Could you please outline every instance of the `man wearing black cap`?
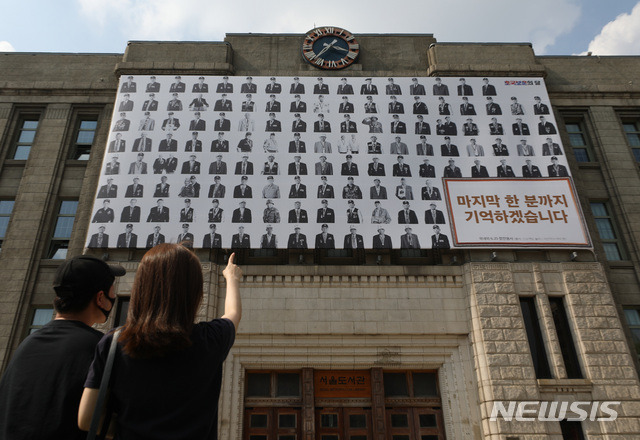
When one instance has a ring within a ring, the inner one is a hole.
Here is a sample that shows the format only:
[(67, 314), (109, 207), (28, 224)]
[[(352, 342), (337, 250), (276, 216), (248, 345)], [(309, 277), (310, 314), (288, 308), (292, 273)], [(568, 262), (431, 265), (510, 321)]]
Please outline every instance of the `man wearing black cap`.
[(125, 269), (120, 266), (107, 264), (103, 261), (89, 255), (75, 257), (64, 262), (57, 270), (53, 285), (56, 295), (54, 302), (56, 313), (55, 319), (27, 338), (16, 351), (0, 383), (0, 437), (16, 439), (85, 439), (87, 434), (77, 429), (78, 406), (87, 372), (93, 358), (95, 346), (104, 334), (90, 327), (97, 323), (104, 323), (113, 307), (116, 298), (113, 285), (116, 276), (125, 275)]
[(223, 82), (217, 84), (216, 91), (216, 93), (232, 93), (233, 91), (233, 84), (232, 84), (228, 82), (229, 78), (228, 76), (224, 76), (223, 78)]
[(198, 79), (198, 83), (194, 84), (192, 88), (192, 92), (195, 93), (208, 93), (208, 84), (204, 83), (205, 79), (202, 75)]
[(305, 86), (299, 82), (299, 77), (294, 77), (293, 80), (294, 82), (291, 84), (290, 91), (291, 94), (304, 94), (305, 92)]
[(246, 82), (241, 85), (241, 93), (256, 93), (257, 91), (257, 85), (251, 81), (254, 79), (250, 76), (249, 76), (247, 77), (246, 78)]
[(126, 225), (126, 231), (118, 236), (117, 245), (118, 248), (137, 248), (137, 234), (133, 233), (133, 224), (130, 223)]
[(295, 101), (291, 102), (290, 107), (290, 112), (306, 112), (306, 103), (302, 101), (301, 100), (301, 96), (297, 93), (294, 97)]
[(282, 88), (281, 84), (276, 82), (276, 78), (275, 77), (271, 77), (270, 79), (270, 83), (266, 86), (265, 91), (267, 93), (277, 93), (277, 94), (281, 93), (282, 89)]

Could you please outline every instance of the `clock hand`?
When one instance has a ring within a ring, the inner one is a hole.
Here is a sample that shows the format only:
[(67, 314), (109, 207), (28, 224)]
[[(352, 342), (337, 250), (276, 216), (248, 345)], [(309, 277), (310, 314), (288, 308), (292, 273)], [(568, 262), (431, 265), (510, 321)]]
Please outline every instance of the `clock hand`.
[(337, 43), (337, 39), (334, 39), (333, 42), (325, 46), (316, 56), (318, 57), (324, 53), (328, 50), (336, 43)]
[(337, 50), (339, 50), (345, 52), (349, 52), (349, 50), (344, 48), (340, 46), (333, 46), (332, 49)]

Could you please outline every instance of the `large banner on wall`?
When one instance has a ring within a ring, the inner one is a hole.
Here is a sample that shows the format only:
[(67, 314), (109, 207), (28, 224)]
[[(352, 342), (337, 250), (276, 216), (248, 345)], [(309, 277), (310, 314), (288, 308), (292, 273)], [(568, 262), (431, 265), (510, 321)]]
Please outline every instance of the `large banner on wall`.
[[(162, 242), (191, 241), (196, 248), (412, 248), (561, 246), (572, 247), (590, 245), (578, 205), (574, 202), (567, 217), (526, 233), (516, 232), (499, 222), (463, 220), (469, 215), (458, 203), (461, 196), (500, 196), (505, 188), (510, 195), (522, 198), (552, 193), (550, 187), (575, 202), (575, 193), (567, 178), (570, 173), (542, 78), (378, 78), (126, 76), (121, 78), (86, 245), (101, 248), (146, 248)], [(583, 239), (579, 240), (573, 234), (580, 228)]]

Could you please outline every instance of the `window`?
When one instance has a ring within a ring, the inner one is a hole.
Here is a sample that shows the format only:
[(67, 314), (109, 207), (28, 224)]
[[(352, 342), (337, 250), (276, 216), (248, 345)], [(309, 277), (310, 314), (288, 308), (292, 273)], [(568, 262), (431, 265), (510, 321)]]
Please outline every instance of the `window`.
[(19, 125), (20, 128), (14, 148), (13, 160), (27, 160), (29, 156), (32, 145), (35, 137), (39, 121), (39, 119), (36, 115), (32, 117), (26, 117), (20, 120)]
[(564, 304), (562, 297), (550, 297), (549, 300), (552, 314), (564, 363), (568, 379), (579, 379), (583, 378), (577, 354)]
[(637, 308), (625, 308), (624, 311), (629, 330), (630, 330), (636, 351), (636, 355), (640, 358), (640, 310)]
[(94, 139), (97, 126), (97, 116), (80, 116), (77, 125), (74, 135), (72, 149), (71, 158), (77, 160), (88, 160), (90, 156), (90, 152)]
[(0, 248), (1, 250), (2, 243), (5, 237), (13, 207), (14, 205), (14, 201), (6, 200), (0, 200)]
[(542, 379), (546, 379), (551, 378), (551, 374), (547, 356), (537, 314), (535, 303), (535, 298), (531, 297), (520, 297), (520, 303), (522, 312), (528, 341), (537, 378)]
[(636, 162), (640, 162), (640, 122), (623, 122), (623, 129), (627, 138), (627, 140), (634, 156)]
[(125, 324), (128, 313), (129, 306), (130, 302), (130, 297), (119, 296), (117, 299), (116, 309), (115, 316), (115, 321), (114, 326), (117, 327), (122, 326)]
[(569, 137), (569, 141), (574, 153), (577, 162), (592, 162), (589, 146), (587, 142), (587, 136), (585, 132), (583, 124), (578, 122), (572, 122), (564, 124)]
[(594, 218), (596, 222), (597, 229), (603, 246), (607, 260), (612, 261), (622, 260), (621, 246), (617, 235), (606, 203), (602, 202), (591, 202), (591, 207)]
[(578, 421), (560, 420), (560, 424), (562, 436), (562, 440), (584, 440), (585, 438), (582, 430), (581, 423)]
[(32, 334), (39, 329), (52, 320), (54, 315), (54, 311), (53, 307), (43, 307), (34, 309), (32, 318), (31, 323), (28, 330), (28, 334)]
[(62, 201), (60, 207), (49, 251), (47, 258), (54, 259), (66, 259), (69, 242), (71, 235), (78, 205), (78, 201)]

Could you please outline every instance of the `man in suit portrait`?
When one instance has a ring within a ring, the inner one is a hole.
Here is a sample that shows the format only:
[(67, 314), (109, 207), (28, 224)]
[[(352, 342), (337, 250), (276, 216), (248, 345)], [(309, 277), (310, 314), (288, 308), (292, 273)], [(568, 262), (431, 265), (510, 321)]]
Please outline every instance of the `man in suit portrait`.
[(522, 173), (524, 178), (531, 178), (542, 177), (541, 173), (538, 166), (534, 165), (532, 165), (532, 163), (531, 159), (526, 159), (525, 163), (526, 164), (522, 166)]
[(367, 153), (370, 154), (381, 154), (382, 152), (381, 143), (377, 142), (377, 138), (376, 136), (372, 136), (369, 142), (367, 142)]
[(280, 112), (281, 110), (281, 104), (280, 102), (276, 100), (276, 96), (275, 94), (271, 94), (269, 98), (270, 98), (266, 105), (265, 111), (268, 112)]
[(142, 197), (144, 189), (143, 185), (139, 184), (140, 180), (137, 176), (133, 178), (133, 183), (127, 187), (127, 189), (125, 193), (125, 197)]
[[(225, 139), (224, 140), (225, 133), (223, 132), (219, 132), (216, 139), (212, 141), (210, 151), (213, 152), (229, 152), (229, 141)], [(193, 133), (197, 135), (197, 132)]]
[(433, 187), (430, 181), (431, 180), (426, 180), (426, 186), (422, 187), (421, 193), (422, 197), (421, 196), (422, 200), (441, 200), (441, 195), (439, 190), (437, 187)]
[(331, 163), (327, 161), (327, 156), (323, 155), (319, 157), (320, 161), (316, 163), (315, 164), (315, 174), (318, 175), (333, 175), (333, 167)]
[(244, 226), (238, 226), (238, 233), (232, 236), (232, 243), (231, 245), (232, 249), (247, 248), (247, 249), (251, 247), (250, 242), (250, 236), (244, 232)]
[(137, 154), (136, 161), (130, 164), (129, 170), (128, 174), (147, 174), (147, 163), (143, 161), (144, 155), (145, 154), (141, 152)]
[(252, 188), (247, 184), (248, 178), (246, 175), (242, 175), (241, 180), (241, 184), (234, 187), (234, 191), (233, 198), (252, 198)]
[(348, 184), (343, 187), (342, 196), (343, 199), (362, 199), (363, 195), (361, 190), (359, 186), (354, 184), (354, 179), (351, 175), (347, 178)]
[(320, 140), (314, 143), (314, 152), (317, 153), (330, 153), (332, 152), (332, 148), (331, 143), (326, 141), (326, 135), (320, 135)]
[(355, 226), (350, 226), (350, 234), (345, 235), (344, 239), (343, 248), (346, 249), (364, 249), (364, 244), (363, 235), (357, 234), (357, 230)]
[(491, 118), (491, 122), (489, 125), (489, 129), (490, 135), (504, 135), (503, 127), (501, 123), (498, 123), (497, 118), (493, 117)]
[(227, 172), (227, 166), (226, 162), (222, 161), (223, 156), (219, 154), (219, 155), (216, 156), (216, 161), (212, 162), (209, 167), (209, 174), (226, 174)]
[(390, 154), (409, 154), (408, 148), (406, 144), (407, 143), (402, 142), (400, 136), (396, 136), (395, 141), (391, 143), (390, 148)]
[(420, 249), (420, 245), (418, 237), (416, 234), (412, 233), (412, 228), (408, 226), (405, 229), (405, 233), (401, 237), (401, 249)]
[(531, 134), (529, 128), (527, 124), (522, 122), (522, 118), (516, 118), (516, 122), (512, 125), (512, 131), (514, 135), (523, 135), (527, 136)]
[(557, 134), (557, 132), (555, 126), (551, 123), (547, 121), (546, 122), (545, 116), (540, 116), (540, 121), (538, 124), (538, 129), (539, 135), (552, 134)]
[(410, 86), (410, 95), (425, 95), (426, 93), (424, 85), (419, 84), (418, 79), (416, 78), (412, 78), (412, 83)]
[(445, 120), (443, 124), (444, 129), (444, 133), (442, 134), (456, 136), (457, 134), (457, 125), (452, 121), (451, 120), (450, 116), (445, 116)]
[(102, 207), (97, 210), (92, 220), (92, 223), (112, 223), (114, 220), (114, 212), (112, 208), (110, 208), (110, 199), (104, 199)]
[(306, 122), (301, 119), (301, 117), (300, 113), (295, 113), (294, 116), (294, 120), (292, 123), (292, 130), (290, 131), (297, 132), (306, 132), (306, 126), (307, 126)]
[(475, 161), (474, 159), (474, 166), (471, 167), (471, 177), (474, 178), (488, 178), (489, 176), (488, 172), (485, 166), (481, 164), (480, 160), (476, 159)]
[[(204, 111), (208, 109), (209, 105), (203, 95), (199, 93), (198, 97), (194, 98), (189, 105), (189, 110), (200, 111)], [(225, 99), (226, 94), (222, 94), (223, 99), (216, 102), (216, 106), (218, 106), (218, 102), (223, 101), (219, 108), (214, 108), (215, 111), (224, 110), (231, 111), (232, 109), (231, 101)]]
[(554, 143), (552, 139), (553, 138), (547, 137), (545, 142), (542, 146), (542, 155), (545, 156), (554, 156), (563, 155), (562, 149), (561, 148), (558, 143)]
[(241, 139), (238, 143), (237, 147), (236, 148), (237, 152), (241, 152), (246, 153), (251, 152), (253, 147), (252, 133), (248, 131), (245, 135), (244, 139)]
[(307, 194), (306, 185), (302, 184), (300, 176), (296, 175), (294, 178), (294, 184), (291, 185), (289, 194), (289, 198), (306, 198)]
[(226, 118), (226, 113), (224, 112), (220, 112), (219, 114), (219, 118), (215, 120), (214, 125), (214, 130), (215, 132), (226, 131), (230, 131), (230, 127), (231, 125), (230, 120)]
[(178, 235), (177, 242), (178, 243), (182, 243), (186, 245), (187, 247), (191, 247), (193, 246), (194, 238), (193, 234), (189, 232), (189, 224), (187, 223), (183, 223), (182, 226), (182, 232)]
[(172, 93), (176, 92), (177, 93), (184, 93), (186, 89), (185, 83), (181, 81), (181, 76), (177, 75), (179, 76), (175, 76), (174, 81), (170, 86), (170, 88), (169, 92)]
[(165, 243), (165, 237), (164, 235), (160, 233), (161, 228), (158, 224), (154, 228), (154, 232), (148, 235), (146, 243), (146, 248), (150, 248), (155, 246), (159, 244)]
[(440, 232), (440, 228), (438, 225), (434, 225), (433, 228), (434, 233), (431, 237), (432, 243), (432, 249), (449, 249), (450, 247), (448, 237)]
[(372, 84), (372, 78), (366, 78), (365, 80), (365, 84), (362, 85), (360, 90), (360, 94), (363, 95), (376, 95), (378, 94), (377, 87), (376, 85)]
[(471, 86), (466, 84), (466, 82), (465, 78), (460, 78), (459, 80), (459, 84), (457, 87), (458, 96), (471, 96), (473, 95), (473, 91)]
[(117, 244), (117, 248), (137, 248), (137, 234), (133, 233), (133, 224), (127, 223), (125, 228), (125, 232), (118, 236)]
[(406, 124), (403, 122), (399, 120), (399, 115), (395, 114), (392, 116), (393, 119), (391, 123), (391, 133), (405, 134), (406, 132)]
[(333, 234), (328, 233), (328, 224), (325, 223), (321, 225), (321, 233), (317, 234), (315, 240), (315, 249), (335, 249), (335, 240)]
[(244, 112), (254, 112), (255, 108), (255, 103), (252, 99), (252, 94), (246, 94), (245, 99), (241, 104), (241, 111)]
[(193, 85), (192, 89), (192, 93), (208, 93), (208, 84), (204, 83), (205, 79), (202, 75), (198, 78), (198, 82)]
[(366, 97), (366, 101), (364, 104), (365, 113), (369, 114), (373, 113), (377, 113), (377, 108), (376, 104), (373, 100), (373, 96), (368, 96)]
[(532, 145), (527, 144), (527, 140), (525, 139), (521, 139), (521, 143), (517, 145), (517, 152), (519, 156), (535, 156), (535, 152)]
[(373, 249), (392, 249), (392, 244), (391, 237), (385, 234), (385, 228), (378, 228), (378, 234), (373, 237), (372, 244)]
[(113, 130), (115, 132), (124, 131), (128, 131), (130, 127), (130, 122), (131, 121), (126, 118), (126, 114), (127, 113), (124, 112), (120, 113), (120, 119), (115, 122)]
[(548, 173), (549, 177), (567, 177), (569, 176), (566, 166), (558, 164), (558, 158), (554, 155), (551, 159), (552, 164), (548, 166)]
[(297, 94), (295, 95), (294, 96), (294, 100), (290, 105), (290, 112), (297, 113), (302, 113), (307, 111), (307, 106), (305, 102), (301, 101), (301, 95)]
[(500, 138), (496, 138), (496, 143), (492, 145), (494, 156), (509, 156), (509, 151), (507, 146), (502, 143), (502, 139)]
[(422, 101), (420, 96), (416, 96), (414, 97), (413, 110), (413, 114), (419, 115), (423, 115), (428, 114), (428, 108), (425, 102)]
[(467, 118), (465, 123), (463, 125), (463, 132), (465, 136), (477, 136), (479, 132), (478, 129), (478, 125), (473, 122), (472, 118)]
[(500, 159), (500, 164), (497, 168), (497, 176), (500, 177), (516, 177), (514, 172), (513, 171), (512, 167), (506, 164), (506, 159)]
[(239, 207), (234, 210), (232, 214), (232, 223), (252, 223), (252, 214), (250, 209), (246, 208), (246, 201), (243, 200), (239, 202)]
[(181, 174), (199, 174), (201, 165), (199, 161), (196, 161), (196, 156), (197, 155), (193, 154), (189, 156), (189, 161), (187, 161), (183, 162), (181, 170)]
[(340, 123), (340, 129), (341, 133), (356, 133), (357, 131), (357, 126), (355, 122), (350, 120), (350, 115), (345, 113), (344, 117), (344, 121)]
[(388, 78), (388, 83), (386, 86), (385, 90), (387, 95), (400, 95), (402, 94), (400, 85), (396, 84), (395, 83), (393, 78)]
[(148, 222), (152, 222), (156, 223), (161, 222), (169, 222), (170, 214), (169, 208), (164, 206), (164, 202), (162, 198), (157, 200), (157, 205), (151, 208), (148, 217), (146, 221)]
[(229, 83), (229, 78), (228, 76), (224, 76), (222, 82), (218, 83), (216, 89), (216, 93), (233, 93), (233, 84)]
[(488, 78), (483, 78), (483, 82), (482, 91), (483, 96), (496, 96), (496, 91), (495, 86), (489, 83), (489, 82)]
[(249, 75), (246, 79), (245, 83), (242, 84), (240, 93), (252, 93), (252, 94), (257, 92), (257, 85), (251, 81), (253, 81), (253, 78)]
[(265, 131), (270, 132), (280, 132), (281, 130), (281, 122), (275, 119), (276, 114), (272, 112), (270, 113), (269, 114), (269, 120), (267, 120), (265, 128)]
[(321, 175), (321, 183), (318, 187), (317, 194), (317, 198), (334, 198), (335, 194), (334, 193), (334, 189), (332, 185), (327, 184), (327, 178), (324, 174), (322, 177)]
[(216, 233), (217, 228), (215, 223), (209, 224), (210, 232), (204, 235), (203, 240), (203, 248), (207, 249), (218, 248), (222, 248), (222, 239), (220, 234)]
[(435, 168), (432, 164), (431, 166), (429, 159), (423, 159), (423, 164), (420, 165), (419, 170), (419, 176), (422, 177), (428, 177), (435, 178)]
[(294, 201), (294, 209), (291, 209), (288, 214), (288, 223), (308, 223), (308, 215), (306, 210), (301, 208), (301, 201)]
[(449, 95), (449, 90), (447, 85), (443, 84), (441, 78), (437, 77), (435, 79), (435, 83), (433, 86), (433, 95), (437, 96), (440, 95)]
[(121, 212), (120, 221), (122, 223), (135, 223), (140, 222), (140, 218), (141, 208), (137, 204), (137, 199), (134, 198), (129, 200), (129, 206), (124, 207)]
[(391, 217), (386, 209), (381, 207), (381, 203), (378, 199), (374, 203), (375, 207), (372, 213), (371, 220), (371, 224), (388, 224), (392, 221)]
[(123, 99), (120, 103), (119, 107), (119, 111), (122, 112), (132, 111), (133, 109), (134, 103), (131, 99), (130, 101), (130, 96), (128, 93), (123, 95)]
[(185, 152), (202, 152), (202, 141), (198, 139), (198, 133), (199, 132), (196, 131), (192, 132), (192, 138), (188, 141), (186, 142), (185, 147)]
[(323, 82), (323, 78), (319, 77), (317, 79), (317, 84), (314, 85), (314, 94), (329, 94), (329, 89), (328, 85)]
[(197, 111), (194, 114), (194, 119), (190, 121), (189, 130), (192, 131), (205, 131), (206, 129), (206, 121), (200, 118), (201, 116), (201, 112)]
[(397, 101), (397, 97), (395, 95), (391, 95), (393, 96), (390, 96), (390, 101), (391, 100), (388, 106), (388, 113), (393, 114), (400, 114), (404, 113), (404, 108), (403, 104)]
[(318, 120), (314, 122), (314, 132), (331, 132), (331, 126), (329, 122), (324, 120), (324, 114), (320, 113), (318, 115)]
[(282, 92), (282, 87), (280, 83), (277, 83), (277, 81), (275, 77), (271, 77), (270, 80), (269, 84), (265, 87), (265, 93), (274, 94), (278, 94)]
[(167, 183), (167, 176), (162, 176), (161, 178), (161, 182), (156, 185), (153, 197), (157, 198), (160, 197), (169, 197), (170, 186), (171, 185)]
[(470, 139), (470, 144), (466, 146), (466, 149), (469, 157), (485, 156), (484, 151), (482, 145), (477, 144), (475, 137)]
[[(155, 94), (151, 93), (150, 95), (149, 93), (149, 99), (144, 101), (142, 108), (142, 111), (147, 112), (156, 111), (158, 110), (158, 102), (155, 98)], [(147, 130), (149, 130), (148, 127)], [(146, 112), (145, 114), (146, 117)]]
[(119, 152), (117, 153), (124, 152), (125, 152), (126, 146), (126, 141), (122, 139), (122, 134), (117, 132), (115, 140), (111, 141), (109, 145), (108, 152), (110, 153)]
[[(173, 133), (167, 133), (165, 139), (161, 140), (157, 151), (164, 152), (176, 152), (178, 148), (177, 140), (173, 139)], [(149, 146), (149, 152), (151, 149), (151, 144), (150, 139), (144, 140), (145, 144), (148, 140)], [(136, 140), (136, 143), (139, 139), (142, 146), (143, 139), (142, 137)], [(135, 149), (135, 143), (134, 146)]]
[(421, 114), (417, 116), (417, 121), (415, 124), (415, 134), (423, 134), (421, 135), (431, 134), (430, 125), (426, 122), (424, 122), (424, 118)]
[(384, 164), (379, 163), (379, 158), (376, 156), (374, 156), (371, 163), (368, 164), (368, 169), (367, 171), (369, 176), (385, 176), (385, 169)]
[(123, 93), (135, 93), (137, 88), (136, 86), (136, 82), (133, 81), (133, 75), (132, 77), (131, 75), (127, 77), (127, 81), (122, 84), (120, 92)]
[(225, 93), (223, 93), (220, 99), (216, 100), (215, 104), (214, 105), (214, 111), (223, 112), (227, 112), (227, 111), (231, 112), (233, 107), (232, 105), (232, 101), (227, 98), (228, 95)]
[(349, 102), (349, 100), (347, 96), (342, 96), (342, 101), (340, 105), (339, 106), (339, 113), (353, 113), (354, 111), (354, 107), (353, 103)]
[(301, 228), (299, 226), (295, 226), (294, 233), (290, 234), (289, 237), (287, 247), (289, 249), (307, 249), (308, 245), (306, 236), (300, 232)]
[(328, 207), (328, 199), (322, 199), (321, 203), (322, 207), (317, 210), (317, 214), (316, 221), (318, 223), (335, 223), (335, 213), (333, 209)]
[(113, 178), (109, 177), (106, 184), (100, 187), (98, 193), (97, 198), (117, 198), (117, 185), (113, 185)]
[(299, 78), (300, 77), (294, 77), (290, 89), (290, 94), (303, 94), (305, 93), (305, 89), (304, 84), (300, 83)]
[(155, 120), (150, 117), (151, 113), (147, 110), (144, 114), (144, 118), (140, 121), (138, 130), (141, 131), (153, 131), (155, 127)]
[(476, 113), (474, 105), (469, 103), (468, 97), (464, 96), (462, 98), (462, 104), (460, 104), (460, 114), (463, 115), (476, 115)]
[(221, 184), (221, 178), (218, 174), (214, 178), (214, 183), (210, 185), (208, 192), (208, 198), (215, 198), (219, 199), (225, 197), (226, 189), (225, 185)]
[(294, 158), (294, 162), (289, 163), (288, 168), (288, 175), (308, 175), (307, 165), (301, 162), (301, 156), (297, 155)]
[(294, 140), (289, 142), (289, 146), (288, 151), (290, 153), (306, 153), (306, 146), (305, 142), (300, 140), (301, 136), (300, 133), (296, 132), (295, 134), (294, 132)]
[(462, 178), (462, 176), (460, 168), (455, 165), (455, 161), (451, 158), (448, 162), (448, 166), (445, 167), (443, 171), (443, 177), (458, 178)]
[(234, 174), (239, 175), (253, 175), (253, 163), (248, 161), (249, 156), (245, 154), (242, 156), (241, 161), (237, 162), (235, 166)]
[(154, 76), (150, 76), (149, 80), (151, 80), (147, 84), (145, 89), (146, 93), (156, 93), (160, 91), (160, 83), (156, 81), (156, 77)]
[(400, 185), (396, 186), (395, 193), (396, 197), (401, 200), (413, 200), (413, 198), (412, 187), (406, 184), (406, 179), (401, 177), (401, 181)]
[(441, 145), (441, 156), (459, 156), (459, 152), (457, 146), (453, 144), (451, 144), (451, 140), (450, 136), (445, 136), (445, 143)]
[(219, 207), (219, 201), (216, 197), (212, 201), (212, 206), (208, 213), (208, 223), (220, 223), (224, 222), (225, 218), (224, 213), (224, 209)]
[(392, 172), (393, 176), (407, 177), (411, 177), (411, 171), (409, 165), (405, 164), (404, 161), (404, 156), (400, 155), (401, 156), (397, 156), (397, 163), (393, 165), (393, 170)]
[(538, 96), (534, 96), (534, 99), (535, 103), (533, 107), (534, 109), (534, 114), (537, 115), (542, 115), (549, 114), (549, 106), (541, 102), (541, 98)]
[(172, 132), (178, 129), (179, 129), (180, 125), (179, 119), (174, 117), (174, 112), (170, 111), (172, 112), (168, 112), (168, 117), (164, 120), (162, 125), (161, 128), (163, 131)]
[(360, 175), (359, 174), (358, 168), (357, 164), (353, 163), (353, 157), (351, 154), (347, 154), (349, 155), (346, 155), (346, 162), (341, 165), (341, 175), (354, 176)]
[(501, 107), (496, 103), (494, 102), (492, 97), (487, 95), (486, 100), (487, 100), (486, 109), (487, 115), (502, 115)]
[(172, 95), (172, 99), (168, 102), (167, 107), (167, 111), (182, 111), (183, 109), (183, 105), (179, 97), (178, 93), (173, 93)]
[(340, 84), (338, 85), (337, 92), (338, 95), (351, 95), (354, 93), (353, 88), (347, 81), (347, 78), (341, 78), (340, 80)]
[(410, 202), (406, 200), (403, 203), (403, 209), (399, 211), (397, 216), (398, 220), (398, 224), (417, 224), (418, 220), (415, 211), (410, 209)]
[(370, 187), (370, 199), (376, 200), (377, 199), (387, 199), (387, 191), (385, 187), (380, 185), (380, 179), (376, 178), (375, 180), (374, 178), (374, 185)]
[(91, 248), (107, 248), (109, 245), (109, 235), (105, 233), (105, 226), (100, 226), (98, 229), (99, 232), (92, 235), (88, 247)]
[(330, 112), (330, 106), (329, 102), (325, 101), (325, 99), (324, 95), (319, 95), (318, 97), (318, 101), (313, 104), (313, 111), (314, 113), (318, 113), (329, 114)]
[(518, 102), (517, 97), (513, 96), (511, 98), (510, 111), (512, 115), (524, 115), (524, 111), (523, 106), (519, 103)]
[[(134, 140), (133, 148), (132, 152), (150, 152), (152, 149), (152, 140), (147, 137), (146, 133), (142, 132), (140, 135), (140, 137)], [(170, 151), (168, 150), (162, 150), (164, 144), (161, 141), (159, 151)], [(177, 142), (176, 145), (176, 150), (172, 150), (177, 152)], [(171, 133), (168, 133), (167, 136), (171, 136)]]

